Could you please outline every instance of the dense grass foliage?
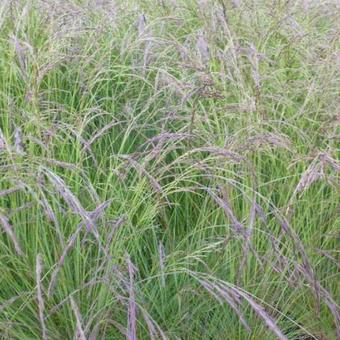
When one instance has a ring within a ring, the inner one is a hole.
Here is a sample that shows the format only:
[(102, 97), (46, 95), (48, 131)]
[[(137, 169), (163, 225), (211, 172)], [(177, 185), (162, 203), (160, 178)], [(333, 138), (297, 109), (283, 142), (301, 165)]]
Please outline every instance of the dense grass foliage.
[(2, 0), (0, 6), (0, 331), (2, 339), (294, 339), (335, 339), (340, 336), (339, 288), (339, 171), (339, 8), (336, 1), (291, 0), (286, 1), (166, 0), (121, 1), (101, 0)]

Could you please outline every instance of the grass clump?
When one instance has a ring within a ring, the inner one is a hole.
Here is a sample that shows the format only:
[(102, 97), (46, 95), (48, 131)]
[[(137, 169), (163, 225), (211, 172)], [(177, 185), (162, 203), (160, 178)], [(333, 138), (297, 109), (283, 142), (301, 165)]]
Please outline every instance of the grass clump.
[(281, 1), (135, 1), (7, 0), (0, 3), (0, 263), (0, 332), (3, 339), (281, 339), (334, 339), (340, 336), (340, 322), (338, 277), (339, 175), (339, 121), (337, 98), (339, 94), (339, 8), (335, 2)]

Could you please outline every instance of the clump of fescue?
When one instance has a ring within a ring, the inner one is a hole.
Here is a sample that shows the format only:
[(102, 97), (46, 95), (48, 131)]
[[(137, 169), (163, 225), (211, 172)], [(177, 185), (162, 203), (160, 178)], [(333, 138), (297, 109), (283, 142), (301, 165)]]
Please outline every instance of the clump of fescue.
[(0, 333), (5, 338), (66, 338), (89, 339), (106, 338), (149, 339), (196, 338), (227, 339), (308, 338), (319, 339), (340, 337), (337, 277), (339, 262), (337, 256), (339, 183), (337, 89), (338, 8), (333, 2), (198, 1), (73, 1), (7, 1), (0, 4), (0, 202)]

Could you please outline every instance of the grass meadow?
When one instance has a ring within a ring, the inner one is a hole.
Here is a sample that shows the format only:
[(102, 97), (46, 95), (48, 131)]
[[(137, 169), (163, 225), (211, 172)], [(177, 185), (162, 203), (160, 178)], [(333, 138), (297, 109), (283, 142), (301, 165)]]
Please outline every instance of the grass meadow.
[(310, 340), (340, 340), (339, 240), (340, 234), (340, 161), (339, 70), (340, 7), (338, 1), (320, 0), (86, 0), (1, 0), (0, 5), (0, 339), (129, 339)]

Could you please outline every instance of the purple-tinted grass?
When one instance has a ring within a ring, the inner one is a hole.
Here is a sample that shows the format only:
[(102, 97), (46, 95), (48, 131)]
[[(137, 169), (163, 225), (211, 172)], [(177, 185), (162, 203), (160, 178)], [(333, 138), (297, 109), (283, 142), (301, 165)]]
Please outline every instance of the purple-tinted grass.
[(273, 146), (280, 148), (283, 148), (287, 150), (292, 150), (292, 144), (288, 138), (287, 136), (266, 132), (266, 133), (257, 134), (257, 135), (250, 137), (237, 148), (241, 152), (247, 150), (254, 150), (259, 147), (266, 146), (266, 145)]
[(0, 197), (2, 197), (18, 191), (22, 189), (23, 189), (23, 187), (19, 185), (8, 189), (1, 190), (0, 193)]
[(107, 208), (108, 208), (111, 203), (112, 203), (113, 199), (110, 199), (98, 205), (93, 211), (89, 212), (89, 215), (91, 219), (95, 221), (99, 219)]
[(77, 335), (76, 338), (80, 340), (86, 340), (86, 337), (84, 331), (82, 327), (82, 318), (78, 307), (72, 295), (70, 298), (71, 306), (75, 316), (76, 320), (76, 331)]
[(21, 42), (19, 40), (16, 36), (12, 35), (10, 39), (10, 40), (14, 46), (19, 67), (20, 73), (22, 77), (25, 81), (28, 81), (27, 68), (28, 67), (27, 62), (27, 48), (25, 48), (24, 44)]
[(117, 230), (127, 221), (127, 216), (125, 215), (123, 215), (114, 221), (108, 223), (111, 229), (109, 233), (107, 238), (106, 245), (107, 249), (110, 247), (113, 237)]
[(43, 191), (41, 189), (41, 196), (39, 200), (39, 204), (42, 206), (43, 210), (49, 221), (53, 223), (56, 229), (57, 234), (60, 242), (62, 246), (65, 246), (64, 236), (61, 230), (61, 228), (58, 220), (52, 208)]
[(236, 163), (240, 163), (245, 160), (243, 157), (236, 153), (232, 151), (225, 148), (216, 147), (210, 146), (206, 146), (204, 147), (196, 148), (189, 151), (190, 155), (191, 153), (202, 152), (207, 152), (218, 156), (222, 156), (227, 158), (231, 160)]
[(73, 248), (75, 244), (77, 238), (81, 231), (84, 225), (80, 224), (76, 230), (71, 236), (69, 240), (64, 248), (61, 256), (55, 268), (52, 273), (50, 283), (48, 289), (48, 294), (49, 298), (53, 294), (59, 272), (65, 261), (66, 257), (68, 254)]
[(202, 64), (205, 65), (209, 62), (210, 56), (209, 47), (207, 41), (204, 36), (204, 34), (201, 30), (198, 34), (196, 42), (196, 46), (199, 53)]
[(331, 255), (329, 251), (327, 251), (320, 249), (316, 249), (317, 252), (322, 255), (328, 259), (336, 266), (339, 271), (340, 269), (340, 262), (339, 262), (334, 258), (335, 257)]
[(161, 199), (165, 199), (166, 203), (170, 206), (171, 204), (167, 196), (159, 182), (145, 169), (143, 165), (142, 165), (131, 157), (127, 155), (120, 155), (120, 157), (127, 161), (131, 166), (137, 170), (137, 172), (143, 175), (148, 178), (149, 181), (151, 186), (154, 190), (160, 197)]
[(146, 26), (146, 17), (144, 13), (141, 13), (138, 17), (136, 24), (138, 32), (139, 37), (140, 37), (144, 34)]
[(243, 247), (243, 254), (241, 262), (239, 268), (237, 278), (238, 276), (238, 282), (239, 282), (243, 271), (246, 265), (248, 258), (249, 251), (251, 247), (251, 239), (254, 227), (256, 216), (256, 195), (254, 195), (250, 210), (249, 224), (245, 234), (246, 234), (245, 239), (245, 241)]
[(323, 163), (328, 165), (335, 171), (339, 173), (340, 173), (340, 162), (335, 159), (332, 157), (327, 153), (320, 153), (319, 157)]
[[(247, 301), (254, 311), (266, 324), (271, 331), (276, 335), (278, 339), (283, 340), (289, 339), (285, 336), (271, 316), (267, 313), (263, 307), (252, 298), (250, 294), (235, 286), (230, 285), (226, 282), (220, 281), (215, 282), (205, 278), (198, 273), (193, 272), (189, 270), (189, 274), (193, 277), (206, 289), (210, 292), (216, 291), (214, 295), (216, 299), (216, 297), (224, 298), (232, 308), (236, 311), (239, 316), (242, 316), (242, 320), (240, 320), (245, 326), (249, 332), (250, 329), (242, 315), (237, 306), (236, 303), (240, 304), (242, 298)], [(216, 295), (217, 291), (219, 293)]]
[(127, 328), (128, 328), (127, 336), (127, 340), (137, 340), (136, 325), (137, 307), (135, 297), (135, 292), (134, 281), (136, 270), (136, 269), (131, 261), (130, 257), (127, 253), (126, 258), (126, 260), (128, 268), (129, 278), (129, 284), (128, 289), (129, 297), (128, 318), (128, 324)]
[(55, 188), (63, 198), (73, 212), (81, 217), (88, 231), (95, 229), (95, 224), (89, 213), (84, 209), (79, 200), (70, 190), (65, 183), (63, 179), (62, 179), (51, 171), (46, 169), (45, 172), (47, 176)]
[(155, 339), (155, 340), (158, 339), (167, 340), (168, 338), (160, 327), (150, 316), (145, 309), (141, 308), (140, 310), (143, 317), (147, 325), (149, 333), (149, 335), (152, 340)]
[(24, 254), (19, 243), (15, 234), (12, 226), (9, 222), (7, 217), (1, 214), (0, 215), (0, 223), (2, 226), (5, 232), (11, 240), (15, 248), (17, 254), (21, 256), (24, 256)]
[(25, 155), (24, 147), (22, 137), (22, 133), (21, 128), (17, 127), (15, 129), (14, 137), (14, 141), (15, 149), (17, 153), (17, 154), (21, 155)]
[(0, 151), (3, 150), (5, 150), (7, 145), (3, 132), (0, 126)]
[(244, 235), (245, 233), (245, 229), (244, 225), (240, 222), (238, 220), (234, 214), (230, 204), (227, 196), (227, 192), (223, 189), (223, 198), (222, 198), (211, 189), (209, 188), (205, 188), (208, 193), (218, 205), (220, 207), (221, 207), (231, 222), (233, 227), (236, 234), (240, 235)]
[(288, 339), (282, 332), (276, 324), (272, 317), (269, 316), (269, 315), (262, 306), (255, 301), (250, 295), (242, 290), (235, 287), (231, 287), (231, 290), (235, 291), (235, 292), (243, 297), (249, 304), (257, 315), (262, 318), (270, 330), (276, 335), (278, 339), (283, 340), (288, 340)]
[(337, 305), (329, 293), (320, 283), (317, 279), (312, 267), (308, 256), (300, 239), (287, 220), (283, 217), (279, 215), (277, 211), (276, 212), (274, 208), (273, 212), (281, 226), (284, 232), (288, 234), (291, 238), (294, 243), (295, 248), (301, 257), (302, 263), (295, 262), (295, 267), (302, 275), (313, 289), (314, 294), (316, 299), (318, 311), (320, 311), (320, 305), (322, 301), (327, 305), (334, 317), (336, 328), (337, 335), (340, 337), (340, 314)]
[(324, 173), (323, 168), (321, 163), (314, 163), (303, 173), (299, 182), (296, 187), (294, 194), (295, 195), (306, 190), (309, 187), (316, 181), (323, 178), (324, 177)]
[(57, 160), (53, 159), (44, 159), (47, 164), (56, 166), (60, 167), (64, 169), (73, 170), (77, 170), (77, 166), (74, 164)]
[(30, 294), (28, 293), (21, 293), (20, 295), (14, 296), (4, 302), (0, 304), (0, 313), (2, 313), (5, 309), (9, 307), (16, 301), (22, 298), (24, 298), (22, 297)]
[(122, 123), (122, 122), (114, 120), (113, 121), (106, 125), (93, 135), (89, 140), (85, 142), (85, 144), (83, 148), (83, 151), (87, 151), (96, 140), (102, 136), (108, 131), (115, 126)]
[(16, 214), (22, 211), (24, 211), (31, 208), (35, 206), (35, 202), (28, 202), (16, 208), (10, 209), (7, 214), (9, 219)]
[(47, 340), (48, 339), (47, 334), (47, 329), (46, 327), (44, 315), (45, 311), (45, 305), (43, 296), (42, 281), (41, 275), (42, 275), (43, 264), (42, 255), (38, 254), (36, 258), (36, 272), (37, 292), (37, 297), (39, 314), (39, 318), (41, 327), (42, 337), (43, 340)]
[(205, 289), (218, 301), (222, 303), (226, 301), (228, 305), (232, 308), (239, 318), (240, 321), (248, 332), (251, 332), (251, 329), (246, 320), (238, 305), (238, 299), (236, 299), (230, 295), (230, 291), (228, 292), (225, 288), (223, 289), (219, 286), (208, 281), (209, 280), (199, 279), (197, 278), (198, 281), (202, 286)]
[(141, 146), (144, 146), (149, 144), (153, 144), (157, 143), (162, 144), (170, 142), (176, 142), (181, 141), (188, 138), (192, 138), (194, 135), (187, 133), (178, 133), (164, 132), (160, 134), (150, 138)]
[(165, 258), (166, 258), (164, 246), (163, 246), (162, 242), (159, 242), (158, 248), (159, 256), (160, 266), (161, 274), (161, 278), (162, 286), (165, 287), (165, 274), (164, 276), (165, 270)]

